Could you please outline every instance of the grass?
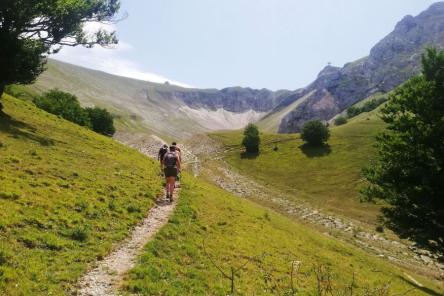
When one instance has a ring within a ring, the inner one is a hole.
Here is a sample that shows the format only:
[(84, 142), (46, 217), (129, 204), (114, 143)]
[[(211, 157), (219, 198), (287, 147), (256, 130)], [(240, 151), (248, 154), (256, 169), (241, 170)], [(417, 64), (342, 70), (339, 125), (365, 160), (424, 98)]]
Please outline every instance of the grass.
[(157, 165), (139, 153), (108, 138), (97, 134), (36, 108), (30, 103), (5, 95), (2, 100), (6, 115), (0, 115), (0, 215), (0, 295), (67, 295), (81, 274), (85, 272), (89, 265), (107, 254), (115, 243), (126, 237), (132, 227), (143, 218), (143, 213), (153, 206), (155, 197), (161, 191), (161, 181), (157, 175)]
[(252, 177), (261, 183), (285, 192), (294, 197), (295, 201), (302, 199), (309, 201), (316, 206), (369, 223), (374, 223), (376, 215), (380, 208), (376, 205), (358, 202), (358, 193), (364, 182), (361, 172), (362, 167), (368, 164), (375, 152), (373, 145), (375, 135), (383, 129), (383, 123), (377, 116), (375, 112), (361, 114), (346, 124), (331, 129), (331, 137), (326, 147), (314, 148), (305, 146), (299, 135), (262, 134), (262, 143), (259, 155), (245, 155), (241, 153), (242, 132), (213, 133), (209, 136), (231, 148), (225, 155), (225, 160), (241, 173)]
[[(403, 293), (413, 288), (408, 295), (439, 295), (440, 288), (430, 286), (420, 291), (404, 277), (402, 270), (358, 249), (321, 235), (274, 212), (246, 200), (240, 199), (201, 180), (185, 175), (178, 207), (169, 222), (146, 247), (136, 266), (129, 274), (122, 289), (124, 293), (142, 295), (230, 295), (230, 280), (226, 279), (210, 260), (229, 275), (231, 267), (240, 269), (235, 277), (235, 295), (290, 295), (290, 267), (293, 261), (300, 261), (300, 267), (295, 284), (297, 295), (316, 295), (315, 267), (320, 265), (330, 270), (334, 289), (339, 290), (349, 286), (355, 273), (355, 295), (364, 295), (365, 287), (377, 288), (389, 283), (391, 295)], [(417, 277), (419, 281), (428, 284), (427, 280)]]

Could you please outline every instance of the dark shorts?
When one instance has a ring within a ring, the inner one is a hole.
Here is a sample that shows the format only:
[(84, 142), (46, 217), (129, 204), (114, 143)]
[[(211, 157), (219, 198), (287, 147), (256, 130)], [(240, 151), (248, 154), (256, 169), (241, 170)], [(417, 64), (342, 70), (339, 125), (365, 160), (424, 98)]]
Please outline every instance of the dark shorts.
[(177, 177), (177, 168), (164, 168), (164, 171), (165, 177)]

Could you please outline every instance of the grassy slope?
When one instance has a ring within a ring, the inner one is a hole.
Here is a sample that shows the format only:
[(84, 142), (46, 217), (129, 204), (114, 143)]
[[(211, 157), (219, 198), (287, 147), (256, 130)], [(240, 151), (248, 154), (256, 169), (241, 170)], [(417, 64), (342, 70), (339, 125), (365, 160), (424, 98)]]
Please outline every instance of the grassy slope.
[(123, 239), (131, 227), (141, 220), (144, 214), (152, 205), (156, 194), (160, 191), (161, 181), (157, 175), (157, 165), (142, 155), (108, 138), (101, 136), (36, 108), (30, 104), (5, 95), (2, 100), (7, 116), (0, 117), (0, 209), (0, 295), (63, 295), (86, 269), (89, 264), (109, 252), (112, 244)]
[[(242, 173), (253, 177), (262, 183), (286, 191), (297, 199), (302, 198), (308, 200), (314, 204), (343, 215), (347, 215), (365, 222), (374, 222), (378, 207), (374, 205), (360, 203), (357, 199), (359, 188), (364, 184), (360, 173), (363, 166), (367, 165), (374, 152), (373, 144), (375, 135), (384, 128), (381, 120), (377, 118), (376, 112), (361, 114), (345, 125), (333, 128), (329, 142), (330, 148), (311, 149), (302, 147), (303, 142), (298, 135), (263, 135), (264, 144), (261, 148), (261, 152), (257, 158), (242, 158), (239, 149), (226, 154), (226, 160)], [(240, 132), (232, 132), (230, 133), (214, 133), (211, 137), (231, 147), (240, 147), (242, 136)], [(277, 144), (278, 150), (274, 151), (275, 144), (265, 144), (274, 141), (285, 141)]]
[(157, 90), (166, 90), (170, 91), (179, 90), (189, 90), (172, 85), (160, 84), (118, 76), (65, 63), (55, 60), (49, 60), (46, 71), (40, 75), (35, 84), (25, 87), (32, 91), (40, 93), (56, 87), (76, 95), (84, 106), (96, 105), (108, 109), (116, 118), (116, 126), (119, 132), (132, 133), (136, 132), (153, 133), (175, 137), (180, 137), (193, 131), (203, 132), (207, 130), (194, 120), (177, 111), (177, 116), (164, 116), (181, 105), (176, 100), (166, 100), (158, 94)]
[[(384, 283), (390, 282), (390, 295), (407, 291), (413, 287), (403, 277), (402, 270), (352, 247), (320, 235), (280, 215), (245, 200), (240, 199), (226, 192), (192, 177), (186, 176), (184, 180), (178, 207), (175, 214), (152, 242), (145, 247), (145, 252), (126, 280), (125, 291), (142, 295), (228, 295), (230, 290), (230, 282), (222, 277), (218, 270), (213, 266), (203, 251), (202, 243), (205, 238), (206, 250), (217, 264), (229, 274), (230, 267), (239, 267), (250, 257), (249, 263), (240, 271), (235, 281), (238, 295), (285, 295), (284, 291), (289, 289), (289, 266), (293, 260), (302, 261), (302, 266), (296, 285), (300, 291), (299, 295), (314, 295), (316, 284), (313, 266), (321, 264), (329, 267), (333, 273), (334, 289), (345, 288), (350, 282), (354, 271), (356, 275), (355, 295), (364, 295), (362, 288), (366, 286), (376, 287)], [(428, 295), (418, 290), (414, 290), (407, 295)], [(270, 284), (265, 284), (266, 274), (270, 274)], [(425, 279), (416, 278), (426, 283)], [(274, 284), (276, 289), (271, 289)]]

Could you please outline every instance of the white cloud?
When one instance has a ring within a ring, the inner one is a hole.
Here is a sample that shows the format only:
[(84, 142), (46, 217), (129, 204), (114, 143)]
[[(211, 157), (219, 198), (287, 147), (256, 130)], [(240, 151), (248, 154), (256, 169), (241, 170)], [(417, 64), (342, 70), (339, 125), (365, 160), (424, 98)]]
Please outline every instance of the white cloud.
[[(92, 69), (99, 70), (112, 74), (153, 82), (162, 83), (166, 81), (179, 86), (186, 87), (193, 87), (182, 82), (169, 79), (161, 75), (144, 71), (138, 63), (122, 56), (123, 54), (135, 49), (130, 44), (120, 41), (118, 45), (113, 48), (103, 48), (99, 46), (90, 49), (79, 46), (75, 47), (71, 47), (67, 46), (63, 47), (61, 51), (51, 57), (55, 59)], [(111, 31), (115, 30), (115, 26), (112, 24), (87, 23), (84, 28), (87, 33), (92, 33), (100, 29)]]

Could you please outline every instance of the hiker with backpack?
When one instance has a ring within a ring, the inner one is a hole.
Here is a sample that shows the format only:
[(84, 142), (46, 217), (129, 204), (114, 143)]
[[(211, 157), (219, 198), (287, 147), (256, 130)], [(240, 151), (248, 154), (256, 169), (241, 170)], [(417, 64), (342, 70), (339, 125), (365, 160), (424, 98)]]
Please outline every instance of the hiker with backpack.
[[(182, 161), (181, 149), (178, 147), (176, 142), (172, 142), (172, 146), (174, 146), (176, 150), (176, 153), (178, 156), (180, 164)], [(180, 188), (180, 173), (179, 171), (176, 177), (175, 187)]]
[(181, 169), (180, 165), (181, 165), (179, 156), (176, 152), (176, 146), (170, 146), (168, 152), (163, 156), (162, 164), (166, 181), (166, 197), (171, 203), (173, 200), (173, 196), (175, 185), (176, 178)]
[(159, 149), (158, 156), (157, 158), (160, 163), (161, 168), (162, 166), (163, 158), (166, 153), (168, 152), (168, 145), (165, 144)]

